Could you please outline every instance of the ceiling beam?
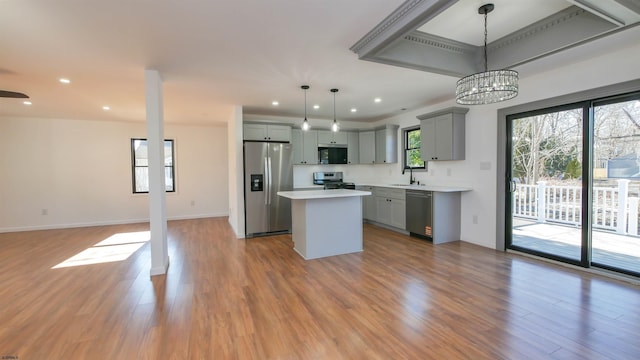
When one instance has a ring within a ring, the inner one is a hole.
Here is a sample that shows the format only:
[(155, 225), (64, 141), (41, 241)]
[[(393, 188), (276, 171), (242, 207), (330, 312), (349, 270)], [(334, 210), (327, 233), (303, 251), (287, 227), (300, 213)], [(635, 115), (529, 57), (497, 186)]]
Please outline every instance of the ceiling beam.
[(595, 15), (620, 27), (632, 24), (640, 21), (640, 1), (636, 0), (566, 0), (569, 2)]

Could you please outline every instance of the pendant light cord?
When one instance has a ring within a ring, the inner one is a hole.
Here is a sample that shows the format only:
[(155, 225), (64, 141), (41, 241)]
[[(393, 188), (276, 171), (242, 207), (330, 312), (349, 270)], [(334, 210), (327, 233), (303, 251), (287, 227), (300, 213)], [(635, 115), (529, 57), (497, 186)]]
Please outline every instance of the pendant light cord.
[(304, 91), (305, 97), (304, 95), (305, 101), (305, 120), (307, 120), (307, 96), (306, 98), (307, 89), (304, 89)]
[(487, 14), (488, 12), (485, 8), (484, 15), (484, 64), (485, 72), (488, 72), (487, 51), (487, 39), (488, 35), (487, 28)]
[(336, 120), (336, 113), (335, 100), (336, 92), (333, 92), (334, 98), (333, 110), (334, 114), (334, 123)]

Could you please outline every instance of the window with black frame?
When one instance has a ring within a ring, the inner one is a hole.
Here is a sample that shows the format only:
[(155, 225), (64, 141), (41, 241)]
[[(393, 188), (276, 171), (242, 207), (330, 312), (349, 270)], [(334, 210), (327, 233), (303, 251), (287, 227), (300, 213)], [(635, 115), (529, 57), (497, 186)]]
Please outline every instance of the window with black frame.
[(421, 130), (419, 126), (408, 128), (403, 130), (403, 145), (404, 149), (403, 166), (404, 169), (425, 169), (425, 163), (422, 159), (420, 150), (421, 146)]
[[(132, 182), (133, 193), (148, 193), (149, 189), (148, 152), (147, 139), (131, 139), (132, 173)], [(174, 140), (164, 140), (164, 156), (165, 178), (165, 188), (166, 192), (175, 192), (174, 173)]]

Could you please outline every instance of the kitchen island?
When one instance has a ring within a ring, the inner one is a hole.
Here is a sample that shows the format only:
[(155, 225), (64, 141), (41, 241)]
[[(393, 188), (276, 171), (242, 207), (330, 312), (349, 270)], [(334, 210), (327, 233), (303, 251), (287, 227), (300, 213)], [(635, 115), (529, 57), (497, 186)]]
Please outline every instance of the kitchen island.
[(276, 193), (280, 196), (291, 199), (292, 205), (292, 236), (294, 243), (294, 250), (306, 260), (363, 251), (362, 228), (362, 196), (370, 196), (372, 192), (341, 189), (331, 190), (283, 191)]

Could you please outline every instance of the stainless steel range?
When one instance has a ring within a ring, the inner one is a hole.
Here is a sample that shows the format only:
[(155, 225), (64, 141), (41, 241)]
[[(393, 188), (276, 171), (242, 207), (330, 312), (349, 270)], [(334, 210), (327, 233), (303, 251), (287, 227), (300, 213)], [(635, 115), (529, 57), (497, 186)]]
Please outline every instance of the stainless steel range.
[(313, 183), (316, 185), (324, 185), (324, 189), (355, 189), (355, 184), (350, 182), (343, 182), (343, 172), (313, 172)]

